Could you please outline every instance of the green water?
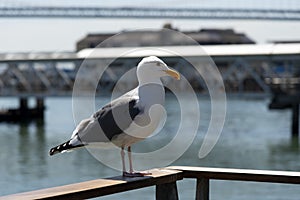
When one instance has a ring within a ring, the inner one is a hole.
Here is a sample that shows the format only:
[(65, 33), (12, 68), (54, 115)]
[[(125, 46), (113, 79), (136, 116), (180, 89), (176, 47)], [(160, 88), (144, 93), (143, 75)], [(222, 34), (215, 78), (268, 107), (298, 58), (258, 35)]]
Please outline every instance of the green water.
[[(62, 142), (69, 138), (75, 126), (72, 114), (72, 98), (47, 98), (46, 102), (47, 110), (44, 124), (38, 124), (33, 123), (25, 125), (0, 123), (0, 195), (4, 195), (38, 189), (73, 183), (88, 180), (119, 175), (120, 172), (103, 165), (84, 149), (51, 157), (47, 155), (50, 147)], [(185, 153), (171, 165), (183, 165), (259, 169), (300, 171), (300, 152), (298, 144), (290, 138), (290, 120), (291, 114), (288, 110), (280, 111), (271, 111), (267, 110), (268, 100), (245, 100), (229, 99), (225, 125), (219, 141), (211, 153), (203, 159), (197, 157), (210, 117), (209, 100), (205, 98), (200, 98), (201, 118), (199, 132), (193, 143)], [(235, 182), (231, 181), (211, 181), (211, 199), (300, 199), (300, 185)], [(154, 148), (162, 145), (160, 138), (171, 139), (174, 135), (168, 134), (176, 131), (179, 119), (176, 107), (177, 103), (173, 98), (169, 97), (166, 101), (168, 120), (165, 127), (155, 140), (138, 144), (133, 147), (134, 151), (145, 151), (145, 148)], [(104, 197), (102, 199), (155, 199), (155, 188), (152, 187)], [(178, 183), (180, 199), (193, 199), (195, 191), (195, 180), (185, 180)], [(0, 101), (0, 107), (4, 108), (17, 105), (17, 99), (3, 97)], [(99, 107), (109, 100), (108, 96), (96, 99)], [(110, 156), (120, 159), (119, 154)]]

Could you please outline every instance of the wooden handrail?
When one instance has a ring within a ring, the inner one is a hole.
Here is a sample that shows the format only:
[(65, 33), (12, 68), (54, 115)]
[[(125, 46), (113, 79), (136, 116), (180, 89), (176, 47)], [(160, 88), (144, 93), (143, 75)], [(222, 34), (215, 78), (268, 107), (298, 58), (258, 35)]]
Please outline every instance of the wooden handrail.
[(300, 184), (300, 172), (284, 171), (274, 171), (258, 170), (240, 169), (218, 168), (197, 167), (179, 166), (173, 166), (165, 168), (148, 170), (153, 174), (148, 176), (135, 178), (125, 178), (121, 176), (109, 178), (93, 180), (80, 183), (33, 191), (0, 197), (0, 200), (4, 199), (8, 200), (13, 199), (84, 199), (103, 196), (150, 186), (156, 186), (156, 200), (178, 200), (178, 195), (176, 181), (181, 180), (184, 178), (193, 178), (197, 179), (196, 192), (196, 200), (209, 200), (209, 181), (212, 179), (218, 180), (247, 181), (295, 184)]
[[(167, 188), (170, 190), (176, 191), (177, 195), (176, 181), (182, 179), (182, 172), (174, 170), (166, 169), (154, 169), (148, 171), (153, 174), (148, 176), (143, 177), (131, 178), (126, 178), (121, 176), (109, 178), (95, 180), (78, 183), (67, 185), (51, 188), (16, 194), (7, 196), (0, 197), (1, 200), (8, 200), (23, 199), (21, 200), (44, 199), (84, 199), (98, 197), (111, 194), (152, 186), (157, 186), (157, 191), (161, 187)], [(156, 195), (158, 199), (165, 199), (165, 193), (157, 193)], [(176, 199), (175, 197), (169, 196), (168, 199)]]
[(178, 166), (167, 167), (169, 169), (178, 170), (183, 172), (183, 178), (202, 178), (222, 180), (245, 181), (261, 182), (278, 183), (296, 184), (300, 184), (300, 172), (288, 171), (280, 171), (258, 170), (243, 169), (221, 168), (214, 168), (200, 167)]
[(274, 183), (300, 184), (300, 172), (286, 171), (275, 171), (259, 170), (241, 169), (219, 168), (196, 167), (182, 166), (173, 166), (167, 168), (169, 169), (178, 170), (183, 172), (183, 178), (197, 178), (196, 191), (196, 200), (209, 200), (209, 183), (210, 179), (220, 180), (243, 181), (263, 182)]

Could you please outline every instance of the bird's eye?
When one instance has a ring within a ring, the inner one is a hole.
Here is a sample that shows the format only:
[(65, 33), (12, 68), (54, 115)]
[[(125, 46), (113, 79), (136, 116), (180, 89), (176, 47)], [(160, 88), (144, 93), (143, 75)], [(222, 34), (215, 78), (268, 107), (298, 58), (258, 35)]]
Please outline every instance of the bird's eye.
[(158, 66), (160, 66), (160, 63), (158, 62), (155, 64)]

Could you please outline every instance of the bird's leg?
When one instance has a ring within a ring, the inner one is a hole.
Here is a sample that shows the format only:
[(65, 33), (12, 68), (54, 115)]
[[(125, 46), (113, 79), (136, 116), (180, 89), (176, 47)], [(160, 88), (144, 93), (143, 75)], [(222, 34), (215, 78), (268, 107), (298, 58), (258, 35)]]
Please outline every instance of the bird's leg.
[(131, 150), (131, 146), (128, 146), (128, 152), (129, 166), (130, 169), (128, 174), (127, 172), (123, 173), (124, 176), (131, 177), (142, 177), (146, 175), (151, 175), (151, 173), (147, 172), (134, 172), (133, 168), (132, 159)]
[(129, 166), (130, 170), (129, 171), (130, 173), (134, 173), (133, 169), (132, 158), (131, 150), (131, 146), (128, 146), (128, 152)]
[(127, 172), (126, 171), (125, 160), (125, 156), (124, 147), (122, 147), (121, 152), (122, 166), (123, 174), (124, 176)]

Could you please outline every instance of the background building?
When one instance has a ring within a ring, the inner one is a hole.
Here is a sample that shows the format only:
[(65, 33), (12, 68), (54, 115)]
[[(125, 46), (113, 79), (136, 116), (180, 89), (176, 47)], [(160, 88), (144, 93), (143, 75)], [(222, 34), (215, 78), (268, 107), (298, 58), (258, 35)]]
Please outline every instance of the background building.
[[(76, 46), (76, 50), (79, 51), (86, 48), (96, 48), (101, 42), (101, 47), (125, 47), (148, 46), (165, 46), (192, 45), (196, 44), (185, 38), (187, 37), (182, 37), (178, 34), (173, 34), (171, 38), (164, 29), (159, 30), (143, 30), (131, 32), (127, 32), (123, 33), (121, 37), (119, 35), (118, 40), (114, 39), (113, 42), (106, 43), (102, 43), (102, 42), (111, 37), (117, 33), (111, 33), (89, 34), (85, 37), (77, 42)], [(182, 31), (182, 33), (190, 37), (198, 43), (202, 45), (239, 44), (254, 44), (255, 42), (243, 33), (237, 33), (231, 29), (202, 29), (198, 31)], [(180, 30), (174, 28), (169, 24), (165, 24), (163, 28), (171, 29), (171, 30), (180, 31)], [(135, 39), (139, 37), (139, 40)]]

